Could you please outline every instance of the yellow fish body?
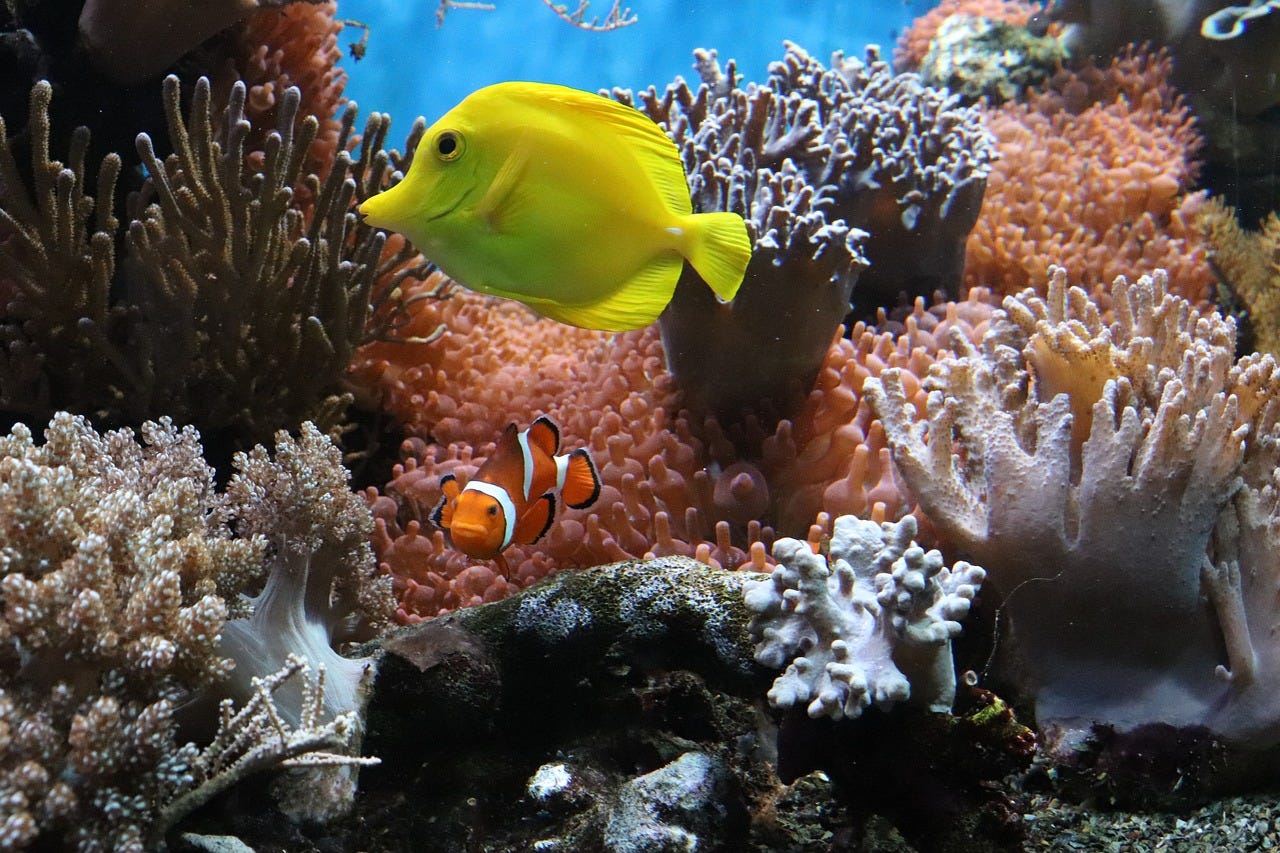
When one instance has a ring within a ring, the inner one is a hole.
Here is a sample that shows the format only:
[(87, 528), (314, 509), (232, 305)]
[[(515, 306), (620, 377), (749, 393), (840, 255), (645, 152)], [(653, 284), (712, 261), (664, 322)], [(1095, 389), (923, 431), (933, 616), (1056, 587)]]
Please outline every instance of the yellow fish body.
[(733, 213), (693, 214), (683, 167), (674, 143), (645, 114), (600, 95), (551, 84), (508, 82), (485, 87), (470, 95), (425, 131), (407, 175), (399, 184), (362, 202), (358, 210), (372, 226), (400, 231), (447, 274), (473, 290), (518, 300), (559, 322), (613, 332), (641, 327), (653, 322), (669, 302), (685, 258), (723, 301), (734, 298), (752, 251), (743, 218)]

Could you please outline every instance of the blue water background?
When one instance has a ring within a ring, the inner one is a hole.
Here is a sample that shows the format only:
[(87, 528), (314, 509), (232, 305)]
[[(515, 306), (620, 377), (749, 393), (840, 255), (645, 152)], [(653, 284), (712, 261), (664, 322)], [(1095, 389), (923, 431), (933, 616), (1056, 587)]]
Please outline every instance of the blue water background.
[[(558, 83), (585, 89), (663, 87), (677, 76), (696, 80), (691, 54), (695, 47), (717, 48), (722, 63), (732, 56), (747, 80), (763, 80), (768, 64), (783, 56), (783, 39), (796, 42), (825, 63), (835, 48), (860, 57), (867, 43), (880, 44), (888, 56), (901, 29), (936, 4), (936, 0), (721, 0), (709, 3), (683, 0), (632, 0), (630, 5), (639, 20), (628, 28), (606, 33), (584, 32), (560, 20), (539, 0), (494, 0), (494, 11), (455, 9), (448, 12), (441, 28), (435, 27), (436, 0), (339, 0), (338, 17), (357, 19), (371, 26), (366, 58), (356, 63), (347, 55), (342, 64), (349, 72), (348, 96), (360, 104), (362, 115), (376, 109), (393, 117), (392, 144), (406, 132), (415, 116), (424, 115), (429, 123), (475, 89), (495, 82), (518, 79)], [(588, 13), (604, 16), (610, 8), (608, 0), (594, 0)], [(341, 36), (343, 48), (359, 37), (359, 30), (347, 27)], [(574, 9), (578, 0), (561, 0)]]

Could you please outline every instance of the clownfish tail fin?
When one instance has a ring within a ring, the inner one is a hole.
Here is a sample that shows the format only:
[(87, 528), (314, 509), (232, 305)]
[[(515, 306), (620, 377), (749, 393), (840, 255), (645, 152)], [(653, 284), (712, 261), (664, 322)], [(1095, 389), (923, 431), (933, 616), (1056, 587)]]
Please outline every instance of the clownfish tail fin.
[(585, 448), (580, 448), (556, 460), (564, 466), (564, 475), (561, 487), (561, 496), (566, 505), (574, 509), (580, 509), (590, 506), (598, 499), (601, 489), (601, 482), (592, 458)]

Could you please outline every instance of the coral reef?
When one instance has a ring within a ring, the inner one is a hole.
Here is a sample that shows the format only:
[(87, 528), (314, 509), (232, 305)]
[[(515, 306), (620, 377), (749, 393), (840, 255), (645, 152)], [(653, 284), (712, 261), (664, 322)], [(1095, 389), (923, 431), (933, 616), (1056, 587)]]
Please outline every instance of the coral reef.
[(949, 711), (955, 699), (955, 675), (950, 642), (960, 631), (960, 624), (985, 576), (982, 569), (960, 561), (948, 570), (939, 551), (926, 552), (912, 540), (917, 531), (916, 519), (910, 515), (895, 523), (879, 523), (843, 515), (835, 520), (828, 554), (816, 553), (809, 543), (786, 537), (775, 542), (772, 553), (779, 563), (768, 579), (744, 583), (745, 602), (754, 615), (750, 624), (757, 662), (774, 669), (787, 668), (775, 681), (767, 696), (774, 707), (805, 707), (809, 717), (853, 718), (873, 704), (885, 709), (904, 701), (937, 712)]
[[(663, 125), (682, 151), (696, 210), (731, 210), (744, 215), (756, 247), (741, 290), (731, 305), (718, 305), (687, 280), (678, 287), (672, 304), (660, 320), (668, 361), (689, 403), (724, 417), (738, 417), (742, 407), (789, 414), (808, 389), (822, 359), (823, 328), (834, 331), (853, 303), (857, 315), (872, 319), (877, 307), (909, 303), (914, 296), (959, 292), (963, 244), (980, 206), (991, 150), (976, 113), (908, 75), (895, 77), (873, 49), (863, 62), (836, 54), (829, 69), (789, 42), (785, 59), (770, 66), (768, 82), (739, 89), (733, 64), (725, 74), (710, 50), (695, 53), (703, 85), (695, 92), (681, 80), (659, 92), (613, 93)], [(749, 392), (725, 378), (745, 372), (757, 378)]]
[(1203, 728), (1230, 742), (1260, 748), (1280, 740), (1280, 719), (1266, 701), (1280, 676), (1273, 638), (1275, 563), (1271, 546), (1280, 372), (1271, 356), (1247, 356), (1234, 363), (1235, 329), (1231, 320), (1200, 311), (1171, 293), (1164, 272), (1112, 285), (1110, 325), (1083, 289), (1067, 286), (1067, 273), (1056, 267), (1045, 299), (1028, 292), (1007, 298), (980, 347), (953, 337), (959, 356), (937, 362), (928, 379), (927, 421), (918, 422), (893, 369), (866, 383), (864, 391), (883, 421), (898, 469), (947, 544), (985, 566), (1012, 628), (1012, 650), (1021, 664), (1009, 676), (1034, 698), (1038, 725), (1060, 743), (1072, 744), (1096, 724), (1126, 732), (1151, 723)]
[[(292, 522), (283, 512), (304, 509), (278, 493), (285, 483), (262, 476), (262, 463), (245, 466), (235, 489), (219, 495), (193, 428), (176, 429), (169, 420), (143, 425), (141, 445), (128, 430), (98, 434), (82, 419), (60, 412), (50, 424), (40, 445), (21, 423), (0, 441), (0, 546), (4, 555), (0, 597), (0, 796), (5, 805), (0, 837), (6, 850), (37, 844), (83, 849), (146, 850), (185, 811), (252, 771), (312, 752), (352, 749), (355, 715), (331, 714), (320, 682), (296, 692), (295, 711), (283, 714), (279, 686), (302, 668), (302, 661), (283, 660), (247, 686), (241, 711), (224, 702), (221, 734), (204, 752), (178, 739), (179, 709), (192, 714), (191, 699), (224, 697), (228, 674), (249, 669), (249, 655), (233, 661), (219, 638), (248, 613), (242, 594), (261, 578), (270, 544), (262, 534)], [(308, 494), (308, 516), (317, 526), (329, 523), (332, 494)], [(310, 476), (322, 478), (336, 460), (309, 457)], [(273, 725), (263, 725), (267, 705)], [(286, 718), (296, 729), (277, 727)]]
[(1198, 304), (1207, 300), (1213, 277), (1205, 258), (1204, 240), (1192, 221), (1205, 200), (1202, 194), (1190, 192), (1198, 173), (1194, 157), (1201, 143), (1186, 105), (1168, 83), (1169, 57), (1131, 52), (1104, 69), (1060, 73), (1044, 91), (1029, 94), (1025, 102), (1012, 102), (987, 110), (987, 123), (1000, 155), (992, 169), (983, 208), (967, 244), (965, 282), (1010, 295), (1040, 281), (1051, 263), (1061, 264), (1084, 286), (1108, 285), (1118, 274), (1148, 274), (1159, 268), (1167, 269), (1178, 293)]
[[(369, 181), (381, 181), (387, 156), (365, 145), (356, 163), (344, 149), (324, 182), (301, 168), (318, 127), (315, 117), (297, 118), (300, 96), (295, 88), (283, 96), (277, 129), (266, 135), (266, 148), (255, 165), (244, 144), (252, 126), (244, 119), (246, 89), (238, 83), (223, 114), (212, 112), (208, 80), (198, 81), (187, 118), (182, 118), (177, 77), (165, 80), (164, 101), (176, 152), (162, 159), (149, 135), (138, 135), (138, 152), (149, 176), (141, 193), (131, 197), (125, 252), (114, 249), (119, 223), (112, 213), (112, 191), (122, 160), (109, 154), (98, 169), (96, 197), (89, 195), (91, 176), (85, 164), (88, 132), (74, 134), (67, 163), (49, 159), (49, 84), (32, 89), (32, 189), (27, 190), (7, 137), (0, 131), (0, 214), (3, 308), (0, 312), (0, 409), (37, 418), (59, 408), (88, 413), (105, 422), (132, 424), (163, 414), (193, 422), (209, 435), (224, 431), (244, 445), (310, 417), (328, 429), (338, 422), (345, 400), (339, 384), (356, 343), (363, 339), (373, 281), (394, 266), (415, 266), (414, 253), (408, 247), (387, 258), (382, 234), (357, 222), (350, 206)], [(304, 186), (312, 200), (305, 213), (292, 203)], [(354, 116), (349, 111), (338, 144), (346, 149)], [(369, 131), (385, 133), (385, 119), (374, 118)]]
[[(487, 459), (488, 448), (509, 421), (527, 422), (544, 413), (557, 421), (565, 446), (587, 446), (595, 458), (605, 488), (593, 515), (569, 510), (541, 543), (507, 552), (516, 585), (525, 586), (558, 566), (582, 566), (649, 553), (697, 555), (728, 567), (745, 562), (753, 542), (760, 542), (759, 565), (775, 535), (804, 536), (819, 512), (895, 519), (913, 506), (896, 479), (881, 430), (856, 388), (891, 364), (923, 377), (950, 328), (980, 337), (991, 308), (977, 292), (967, 301), (927, 312), (920, 301), (895, 336), (860, 325), (830, 344), (815, 387), (795, 417), (781, 421), (770, 434), (756, 425), (734, 441), (717, 421), (694, 418), (679, 410), (679, 399), (655, 328), (617, 336), (574, 329), (536, 318), (520, 306), (462, 292), (441, 298), (438, 278), (404, 288), (410, 319), (403, 333), (426, 337), (442, 326), (446, 330), (429, 344), (372, 343), (362, 348), (353, 376), (416, 436), (403, 447), (406, 459), (382, 494), (368, 494), (379, 525), (374, 541), (378, 558), (396, 578), (403, 619), (499, 598), (515, 590), (490, 567), (471, 563), (449, 547), (427, 519), (440, 494), (437, 482), (447, 472), (465, 480)], [(738, 443), (753, 448), (751, 457), (737, 449)]]

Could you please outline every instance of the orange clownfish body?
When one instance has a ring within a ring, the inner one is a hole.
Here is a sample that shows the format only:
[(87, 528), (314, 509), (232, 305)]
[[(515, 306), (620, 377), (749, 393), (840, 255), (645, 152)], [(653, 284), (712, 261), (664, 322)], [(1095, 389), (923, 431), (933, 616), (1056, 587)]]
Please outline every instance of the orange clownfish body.
[(509, 545), (534, 543), (551, 527), (558, 499), (574, 509), (590, 506), (600, 495), (600, 480), (590, 456), (583, 447), (564, 455), (556, 455), (559, 447), (559, 431), (553, 420), (541, 416), (526, 430), (518, 433), (515, 423), (507, 426), (494, 452), (463, 488), (452, 474), (441, 478), (442, 496), (431, 516), (436, 526), (449, 531), (454, 548), (475, 559), (495, 559), (508, 574), (502, 553)]

